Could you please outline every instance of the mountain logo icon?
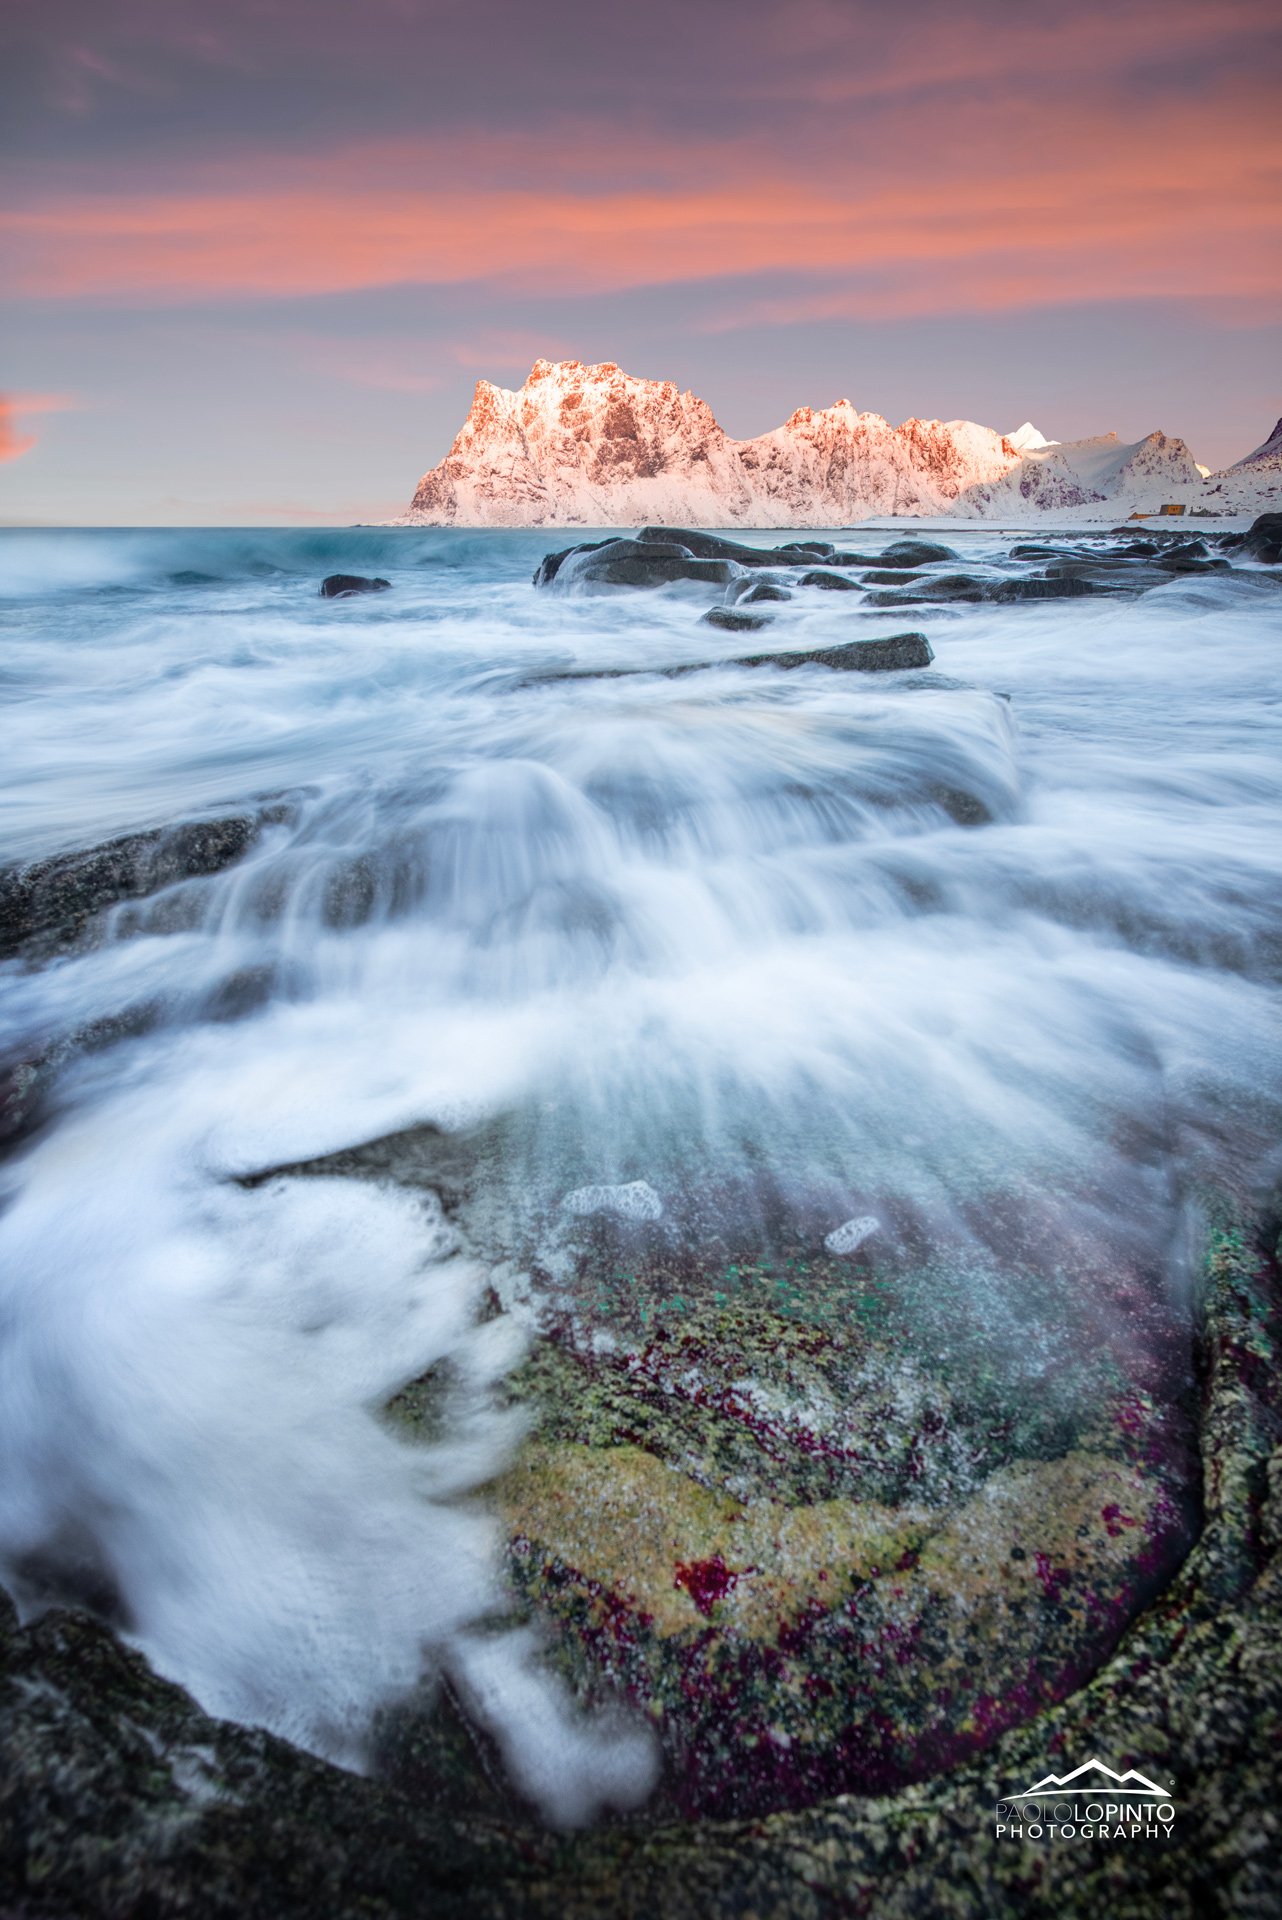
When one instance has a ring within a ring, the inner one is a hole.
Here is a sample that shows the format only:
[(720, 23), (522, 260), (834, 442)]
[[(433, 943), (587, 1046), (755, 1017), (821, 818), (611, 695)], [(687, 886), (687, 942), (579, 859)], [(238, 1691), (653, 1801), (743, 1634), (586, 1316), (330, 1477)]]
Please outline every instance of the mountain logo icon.
[(1092, 1758), (1064, 1776), (1050, 1774), (1013, 1796), (1017, 1801), (1063, 1794), (1066, 1789), (1074, 1792), (1123, 1791), (1131, 1799), (1151, 1798), (1166, 1803), (1173, 1797), (1169, 1790), (1156, 1784), (1133, 1768), (1120, 1774), (1096, 1758)]

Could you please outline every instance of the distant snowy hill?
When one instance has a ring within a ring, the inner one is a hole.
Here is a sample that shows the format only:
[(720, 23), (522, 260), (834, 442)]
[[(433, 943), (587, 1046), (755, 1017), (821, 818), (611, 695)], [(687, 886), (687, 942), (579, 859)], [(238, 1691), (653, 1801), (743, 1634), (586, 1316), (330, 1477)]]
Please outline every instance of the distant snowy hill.
[(479, 381), (469, 415), (444, 460), (423, 477), (400, 524), (570, 527), (675, 523), (711, 527), (831, 527), (888, 515), (990, 519), (1041, 512), (1108, 517), (1199, 493), (1206, 484), (1184, 443), (1158, 432), (1129, 445), (1110, 434), (1076, 442), (1048, 442), (1029, 421), (1009, 437), (969, 421), (908, 420), (894, 429), (878, 414), (860, 413), (847, 399), (823, 410), (800, 408), (781, 426), (752, 440), (733, 441), (723, 431), (705, 402), (673, 385), (631, 377), (614, 365), (539, 361), (516, 392)]

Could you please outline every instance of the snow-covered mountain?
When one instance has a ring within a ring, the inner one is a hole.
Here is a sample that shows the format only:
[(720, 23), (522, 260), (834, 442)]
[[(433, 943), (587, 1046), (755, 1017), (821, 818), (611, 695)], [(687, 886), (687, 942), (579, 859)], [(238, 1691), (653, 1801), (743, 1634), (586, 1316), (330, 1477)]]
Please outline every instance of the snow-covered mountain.
[(882, 515), (988, 518), (1096, 508), (1107, 515), (1190, 495), (1206, 484), (1184, 443), (1158, 432), (1135, 444), (1122, 444), (1114, 433), (1077, 442), (1048, 442), (1030, 422), (1008, 436), (968, 421), (908, 420), (898, 427), (843, 400), (826, 409), (799, 408), (781, 427), (751, 440), (731, 441), (704, 401), (670, 383), (634, 378), (613, 364), (538, 361), (519, 391), (479, 381), (468, 417), (444, 460), (424, 476), (400, 525), (591, 526), (654, 524), (719, 527), (832, 527)]
[(1265, 442), (1225, 471), (1234, 474), (1249, 472), (1282, 472), (1282, 419), (1280, 419)]
[(1127, 512), (1133, 504), (1148, 504), (1155, 493), (1161, 497), (1154, 505), (1201, 487), (1203, 475), (1184, 442), (1156, 431), (1137, 443), (1122, 443), (1115, 432), (1071, 442), (1047, 442), (1028, 422), (1009, 443), (1020, 446), (1024, 458), (997, 483), (969, 489), (966, 502), (984, 517), (1009, 513), (1020, 507), (1056, 511), (1092, 503), (1125, 502)]

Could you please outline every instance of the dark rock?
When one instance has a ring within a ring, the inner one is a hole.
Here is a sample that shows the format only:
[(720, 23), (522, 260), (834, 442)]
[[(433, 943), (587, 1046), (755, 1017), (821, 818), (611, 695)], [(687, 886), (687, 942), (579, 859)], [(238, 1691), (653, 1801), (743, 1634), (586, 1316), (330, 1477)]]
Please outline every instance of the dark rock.
[(761, 602), (788, 602), (793, 597), (790, 591), (776, 584), (759, 582), (751, 586), (747, 593), (740, 596), (740, 604), (749, 604)]
[(757, 631), (770, 624), (769, 616), (741, 612), (736, 608), (715, 607), (703, 616), (703, 622), (728, 631)]
[(997, 603), (1081, 597), (1085, 597), (1105, 590), (1090, 579), (1075, 576), (1019, 579), (990, 584), (985, 587), (983, 599)]
[(894, 543), (876, 558), (876, 565), (904, 569), (958, 559), (956, 552), (940, 544), (912, 539), (906, 539)]
[[(738, 566), (728, 560), (697, 557), (685, 544), (674, 540), (618, 540), (586, 544), (546, 558), (533, 576), (535, 587), (548, 585), (557, 580), (625, 587), (654, 587), (680, 580), (692, 580), (724, 586), (741, 574)], [(592, 557), (567, 573), (565, 563), (579, 555)]]
[(819, 588), (828, 591), (861, 591), (859, 584), (846, 576), (826, 571), (812, 570), (802, 576), (799, 585)]
[(957, 575), (932, 578), (926, 583), (909, 591), (878, 590), (869, 594), (867, 604), (874, 607), (957, 602), (981, 602), (985, 596), (985, 584), (972, 576)]
[(1209, 548), (1203, 539), (1181, 541), (1157, 550), (1152, 557), (1151, 564), (1166, 573), (1191, 574), (1228, 570), (1230, 563), (1222, 558), (1209, 558)]
[(1242, 553), (1258, 561), (1271, 565), (1282, 564), (1282, 514), (1275, 512), (1259, 515), (1242, 540), (1241, 548)]
[(749, 667), (768, 666), (789, 669), (805, 665), (818, 665), (837, 670), (866, 672), (895, 671), (926, 667), (932, 662), (934, 655), (926, 636), (920, 633), (910, 632), (875, 640), (851, 642), (836, 647), (745, 657), (732, 664)]
[(1012, 558), (1061, 558), (1067, 550), (1051, 546), (1032, 544), (1015, 545), (1010, 551)]
[(806, 563), (808, 559), (832, 557), (834, 550), (830, 544), (819, 542), (792, 542), (781, 548), (754, 548), (694, 530), (674, 528), (646, 527), (637, 535), (640, 542), (676, 541), (700, 558), (730, 560), (749, 568)]
[(914, 584), (927, 576), (921, 574), (879, 569), (862, 574), (861, 582), (862, 586), (905, 586)]
[[(589, 565), (594, 566), (622, 560), (644, 560), (689, 559), (695, 557), (689, 548), (678, 542), (649, 542), (622, 538), (603, 543), (593, 543), (576, 550), (581, 553), (593, 553), (596, 557)], [(573, 570), (576, 577), (583, 577), (586, 570), (579, 568)]]
[(344, 598), (390, 589), (390, 582), (384, 579), (342, 574), (335, 574), (324, 578), (320, 588), (320, 596), (327, 598)]
[(725, 586), (735, 577), (728, 561), (638, 556), (606, 560), (588, 565), (575, 578), (597, 585), (649, 588), (685, 580)]
[(513, 1824), (470, 1838), (436, 1810), (449, 1803), (449, 1773), (420, 1779), (415, 1800), (330, 1766), (263, 1732), (211, 1719), (182, 1689), (155, 1675), (141, 1656), (120, 1644), (105, 1625), (83, 1613), (53, 1610), (23, 1629), (0, 1594), (0, 1912), (24, 1919), (166, 1920), (183, 1914), (208, 1920), (358, 1920), (427, 1913), (449, 1920), (496, 1913), (486, 1893), (548, 1848), (537, 1833)]
[(91, 916), (122, 901), (143, 898), (185, 879), (218, 873), (243, 858), (267, 817), (280, 817), (278, 812), (192, 822), (127, 836), (90, 849), (0, 871), (0, 956), (14, 953), (32, 941), (61, 946), (77, 939)]
[(1102, 590), (1096, 583), (1075, 573), (1068, 577), (1029, 578), (1000, 581), (981, 581), (971, 576), (959, 575), (932, 579), (907, 591), (878, 591), (869, 594), (867, 604), (874, 607), (908, 606), (922, 604), (981, 603), (1005, 604), (1024, 601), (1084, 597)]
[(608, 541), (600, 541), (580, 544), (545, 556), (532, 576), (532, 583), (536, 588), (550, 585), (555, 578), (565, 560), (578, 553), (596, 551), (615, 543)]

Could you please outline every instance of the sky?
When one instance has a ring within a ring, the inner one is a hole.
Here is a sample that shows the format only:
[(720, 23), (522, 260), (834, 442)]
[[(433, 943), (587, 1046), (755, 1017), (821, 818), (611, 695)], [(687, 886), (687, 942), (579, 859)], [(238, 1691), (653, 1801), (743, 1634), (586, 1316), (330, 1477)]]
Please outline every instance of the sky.
[(605, 361), (695, 390), (736, 438), (842, 398), (889, 418), (969, 418), (1008, 432), (1029, 418), (1047, 436), (1178, 434), (1204, 466), (1221, 467), (1263, 442), (1282, 411), (1282, 17), (1272, 0), (1120, 0), (1071, 6), (1034, 0), (682, 0), (627, 7), (552, 0), (7, 0), (0, 31), (0, 522), (50, 524), (339, 524), (397, 513), (462, 425), (478, 378), (519, 387), (536, 358)]

